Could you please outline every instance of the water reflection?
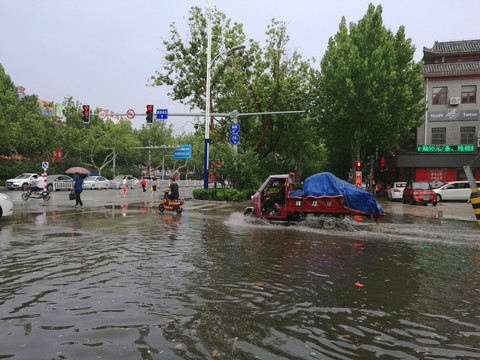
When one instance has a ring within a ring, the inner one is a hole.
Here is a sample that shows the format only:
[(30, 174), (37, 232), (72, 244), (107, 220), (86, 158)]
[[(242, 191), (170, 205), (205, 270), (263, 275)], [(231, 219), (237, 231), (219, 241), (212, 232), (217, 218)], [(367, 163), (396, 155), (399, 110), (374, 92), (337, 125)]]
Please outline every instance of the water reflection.
[[(80, 358), (205, 359), (209, 358), (242, 359), (285, 359), (460, 358), (471, 359), (480, 357), (478, 316), (480, 284), (480, 266), (478, 244), (474, 235), (457, 222), (442, 224), (439, 232), (432, 232), (439, 225), (427, 221), (416, 224), (383, 224), (353, 233), (283, 226), (246, 224), (243, 217), (188, 207), (183, 214), (159, 213), (154, 202), (119, 203), (92, 211), (39, 212), (29, 216), (30, 222), (16, 223), (0, 229), (0, 329), (3, 335), (0, 358)], [(458, 243), (460, 228), (467, 238)], [(441, 237), (442, 241), (429, 238), (433, 235)]]

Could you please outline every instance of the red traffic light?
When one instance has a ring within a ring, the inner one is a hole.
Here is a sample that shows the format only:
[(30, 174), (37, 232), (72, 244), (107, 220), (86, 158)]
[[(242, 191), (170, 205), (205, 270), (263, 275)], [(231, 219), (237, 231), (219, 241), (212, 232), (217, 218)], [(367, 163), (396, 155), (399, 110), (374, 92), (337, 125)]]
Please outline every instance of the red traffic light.
[(82, 119), (83, 123), (89, 123), (90, 119), (90, 106), (88, 105), (82, 105)]
[(361, 163), (362, 162), (358, 161), (354, 164), (356, 164), (356, 170), (359, 171), (361, 167)]
[(146, 110), (147, 108), (146, 115), (146, 122), (149, 123), (153, 123), (153, 105), (146, 105)]

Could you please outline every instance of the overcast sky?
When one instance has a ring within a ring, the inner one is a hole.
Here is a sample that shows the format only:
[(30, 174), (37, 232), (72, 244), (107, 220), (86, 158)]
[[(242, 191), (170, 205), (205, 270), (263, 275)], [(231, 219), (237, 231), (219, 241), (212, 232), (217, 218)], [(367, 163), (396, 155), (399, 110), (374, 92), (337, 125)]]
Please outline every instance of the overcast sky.
[[(0, 0), (0, 62), (15, 84), (26, 88), (26, 94), (37, 94), (41, 99), (58, 102), (69, 96), (83, 103), (121, 113), (131, 109), (138, 113), (144, 113), (146, 104), (154, 104), (155, 108), (166, 108), (171, 113), (188, 111), (186, 107), (169, 99), (166, 87), (146, 87), (149, 77), (160, 68), (164, 47), (162, 42), (169, 39), (169, 25), (174, 21), (183, 37), (187, 35), (188, 10), (193, 6), (206, 7), (204, 0)], [(480, 0), (474, 0), (387, 0), (383, 1), (349, 0), (330, 1), (316, 0), (241, 0), (210, 0), (211, 4), (234, 21), (244, 24), (246, 36), (262, 42), (266, 39), (265, 32), (272, 19), (286, 21), (291, 47), (307, 58), (321, 59), (327, 47), (328, 39), (336, 33), (342, 16), (349, 22), (356, 22), (365, 15), (369, 3), (383, 6), (383, 24), (394, 32), (403, 24), (406, 28), (406, 33), (416, 47), (415, 60), (421, 60), (423, 47), (432, 47), (435, 41), (446, 41), (479, 39)], [(173, 124), (177, 134), (183, 129), (191, 129), (188, 119), (171, 117), (167, 121)], [(145, 122), (144, 116), (137, 116), (132, 122), (136, 128)]]

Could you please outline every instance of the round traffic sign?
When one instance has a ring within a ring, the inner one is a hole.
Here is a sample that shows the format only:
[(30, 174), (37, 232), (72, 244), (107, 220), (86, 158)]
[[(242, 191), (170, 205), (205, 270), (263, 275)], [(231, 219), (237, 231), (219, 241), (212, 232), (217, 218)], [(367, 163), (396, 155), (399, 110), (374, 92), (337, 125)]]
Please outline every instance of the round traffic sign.
[(239, 124), (237, 123), (232, 123), (229, 128), (230, 132), (233, 134), (237, 134), (239, 132), (240, 128)]
[(107, 115), (107, 111), (106, 110), (102, 110), (98, 113), (98, 117), (102, 120), (105, 119)]
[(126, 113), (127, 118), (132, 119), (135, 117), (135, 113), (133, 109), (128, 109)]
[(235, 134), (232, 134), (229, 138), (229, 140), (232, 145), (236, 145), (240, 140), (240, 139), (239, 135)]

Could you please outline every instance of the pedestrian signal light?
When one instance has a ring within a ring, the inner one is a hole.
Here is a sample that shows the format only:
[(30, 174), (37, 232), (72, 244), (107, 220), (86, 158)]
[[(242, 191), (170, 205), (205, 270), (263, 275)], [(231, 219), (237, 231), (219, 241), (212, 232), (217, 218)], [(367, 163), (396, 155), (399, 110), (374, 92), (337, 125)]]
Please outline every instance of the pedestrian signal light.
[(152, 123), (153, 121), (153, 105), (147, 105), (146, 108), (146, 122), (148, 123)]
[(356, 170), (359, 171), (360, 171), (361, 167), (361, 163), (362, 162), (358, 161), (356, 163)]
[(82, 119), (83, 123), (89, 123), (90, 121), (90, 106), (88, 105), (83, 105), (82, 108)]

